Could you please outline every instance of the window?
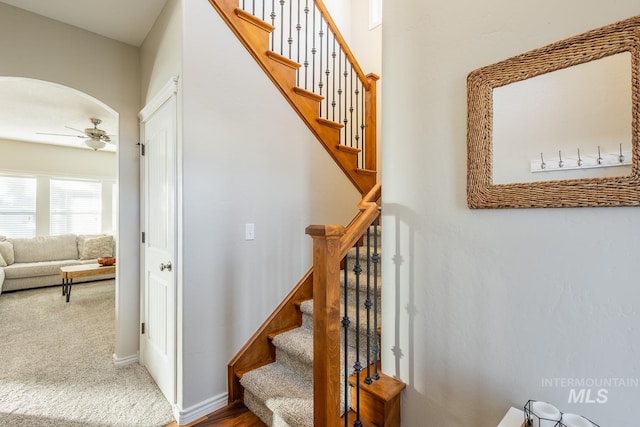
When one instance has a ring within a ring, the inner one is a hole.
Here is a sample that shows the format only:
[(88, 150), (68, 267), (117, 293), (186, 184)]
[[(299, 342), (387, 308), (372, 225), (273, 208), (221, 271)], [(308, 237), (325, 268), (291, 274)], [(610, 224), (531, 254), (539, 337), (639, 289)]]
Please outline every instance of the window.
[(22, 237), (34, 237), (36, 233), (36, 178), (30, 177), (0, 176), (0, 235), (17, 238)]
[(369, 0), (369, 29), (372, 29), (377, 26), (381, 24), (382, 20), (382, 0)]
[(102, 182), (71, 180), (50, 179), (50, 235), (58, 235), (70, 233), (79, 234), (96, 234), (101, 232), (102, 192)]

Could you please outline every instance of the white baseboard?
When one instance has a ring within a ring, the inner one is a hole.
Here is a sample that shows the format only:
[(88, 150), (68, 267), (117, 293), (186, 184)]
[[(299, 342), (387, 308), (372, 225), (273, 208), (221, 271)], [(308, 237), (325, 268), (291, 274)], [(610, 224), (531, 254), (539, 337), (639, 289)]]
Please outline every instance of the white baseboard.
[(181, 425), (189, 424), (213, 412), (226, 406), (228, 398), (228, 393), (223, 393), (213, 397), (183, 410), (181, 410), (175, 406), (173, 408), (173, 413), (177, 423)]
[(139, 359), (138, 354), (131, 355), (123, 358), (118, 358), (116, 354), (113, 354), (113, 358), (115, 366), (124, 366), (129, 365), (135, 363), (137, 363)]

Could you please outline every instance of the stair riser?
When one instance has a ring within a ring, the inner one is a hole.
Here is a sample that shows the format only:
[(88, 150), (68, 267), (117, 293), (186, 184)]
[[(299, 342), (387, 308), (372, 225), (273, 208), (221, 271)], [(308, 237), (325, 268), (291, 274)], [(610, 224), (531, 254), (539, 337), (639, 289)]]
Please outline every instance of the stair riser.
[(273, 413), (271, 412), (263, 402), (246, 389), (244, 392), (244, 403), (247, 408), (254, 414), (260, 418), (267, 426), (272, 426)]

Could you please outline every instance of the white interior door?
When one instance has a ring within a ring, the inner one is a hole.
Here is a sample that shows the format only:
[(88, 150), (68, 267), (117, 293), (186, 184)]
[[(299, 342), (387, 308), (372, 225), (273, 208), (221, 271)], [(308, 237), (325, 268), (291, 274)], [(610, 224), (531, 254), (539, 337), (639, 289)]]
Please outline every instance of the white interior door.
[(141, 129), (143, 148), (142, 164), (143, 183), (142, 187), (144, 203), (143, 224), (144, 237), (142, 261), (143, 280), (141, 318), (140, 360), (150, 373), (169, 402), (176, 402), (176, 228), (176, 144), (177, 140), (176, 119), (176, 97), (175, 82), (173, 82), (173, 90), (163, 91), (162, 97), (151, 102), (141, 113)]

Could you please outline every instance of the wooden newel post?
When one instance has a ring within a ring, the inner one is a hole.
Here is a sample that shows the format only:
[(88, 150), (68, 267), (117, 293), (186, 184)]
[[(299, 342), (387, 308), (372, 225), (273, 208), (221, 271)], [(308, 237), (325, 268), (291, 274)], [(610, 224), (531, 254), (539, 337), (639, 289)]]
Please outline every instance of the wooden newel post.
[(366, 125), (365, 130), (365, 168), (373, 171), (377, 170), (377, 81), (381, 78), (375, 74), (371, 73), (366, 76), (370, 88), (365, 93), (365, 121)]
[(313, 351), (314, 359), (313, 373), (314, 389), (314, 426), (321, 427), (337, 427), (340, 423), (340, 329), (341, 325), (340, 312), (340, 239), (345, 233), (345, 227), (340, 225), (313, 225), (306, 228), (306, 233), (313, 238), (313, 289), (314, 301), (313, 324), (314, 347)]

